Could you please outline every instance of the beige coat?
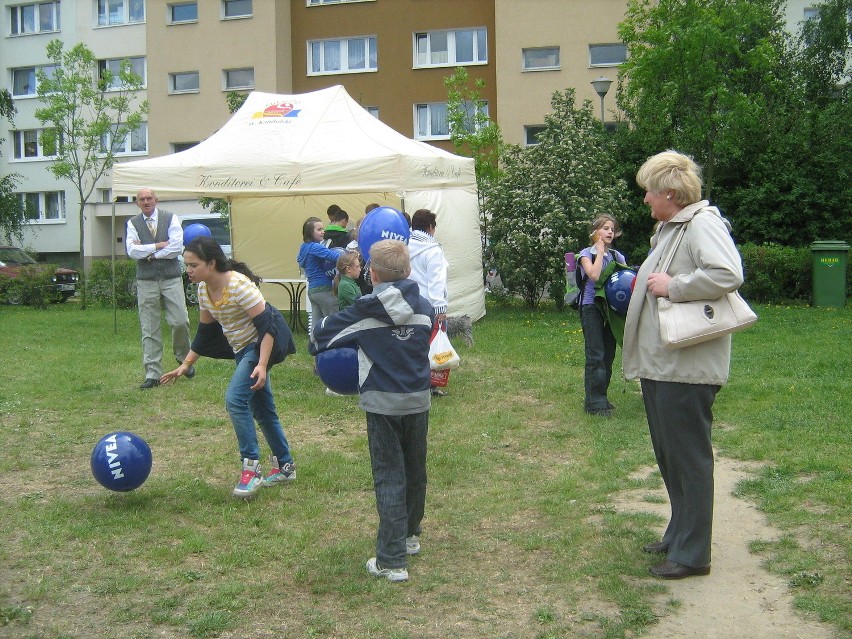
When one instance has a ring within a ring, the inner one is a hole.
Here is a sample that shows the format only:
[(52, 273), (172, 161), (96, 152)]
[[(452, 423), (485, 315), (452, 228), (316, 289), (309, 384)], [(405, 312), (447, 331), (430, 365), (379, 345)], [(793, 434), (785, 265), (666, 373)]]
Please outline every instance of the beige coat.
[(689, 223), (667, 273), (673, 277), (669, 287), (669, 298), (673, 303), (704, 299), (716, 299), (739, 288), (743, 281), (742, 261), (730, 234), (730, 224), (705, 200), (685, 208), (658, 229), (652, 242), (654, 248), (639, 270), (626, 319), (623, 347), (623, 366), (626, 379), (644, 378), (652, 380), (699, 384), (723, 385), (728, 380), (731, 348), (731, 335), (680, 349), (667, 350), (663, 347), (660, 336), (656, 297), (647, 290), (648, 274), (658, 271), (668, 253), (670, 243), (676, 236), (682, 224)]

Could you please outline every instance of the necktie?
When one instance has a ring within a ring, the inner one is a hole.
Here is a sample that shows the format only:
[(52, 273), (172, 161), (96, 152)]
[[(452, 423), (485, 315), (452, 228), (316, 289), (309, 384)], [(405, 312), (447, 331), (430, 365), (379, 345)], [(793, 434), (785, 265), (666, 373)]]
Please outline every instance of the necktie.
[(156, 237), (156, 228), (154, 224), (154, 222), (152, 218), (147, 218), (146, 223), (150, 232), (152, 236)]

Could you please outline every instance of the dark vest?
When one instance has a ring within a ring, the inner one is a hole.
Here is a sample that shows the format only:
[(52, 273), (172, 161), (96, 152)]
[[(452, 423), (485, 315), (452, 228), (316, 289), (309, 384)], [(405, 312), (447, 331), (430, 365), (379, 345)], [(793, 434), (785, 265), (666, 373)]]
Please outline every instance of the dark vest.
[[(181, 277), (181, 270), (177, 258), (149, 260), (145, 259), (136, 261), (137, 267), (136, 278), (143, 280), (161, 280)], [(131, 218), (131, 222), (136, 230), (139, 237), (143, 244), (153, 244), (157, 242), (168, 241), (168, 230), (172, 220), (172, 213), (159, 210), (158, 215), (158, 224), (155, 235), (151, 234), (145, 221), (144, 215), (141, 213)]]

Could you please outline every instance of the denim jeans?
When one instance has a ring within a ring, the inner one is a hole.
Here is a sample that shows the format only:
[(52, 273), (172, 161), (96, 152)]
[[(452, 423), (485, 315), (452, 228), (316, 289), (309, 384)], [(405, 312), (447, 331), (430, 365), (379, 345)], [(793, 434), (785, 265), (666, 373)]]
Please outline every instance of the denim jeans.
[(407, 415), (384, 415), (366, 412), (367, 430), (379, 523), (376, 545), (376, 559), (382, 568), (399, 568), (407, 566), (406, 537), (420, 534), (422, 518), (424, 514), (427, 478), (426, 469), (426, 457), (429, 411)]
[(609, 326), (605, 324), (603, 313), (596, 304), (581, 305), (581, 324), (584, 336), (585, 346), (585, 397), (584, 408), (588, 411), (604, 410), (609, 408), (609, 402), (607, 394), (612, 375), (612, 369), (616, 348), (616, 341)]
[(254, 344), (250, 344), (236, 354), (236, 369), (226, 390), (225, 403), (237, 437), (241, 457), (256, 460), (260, 458), (255, 422), (259, 424), (268, 445), (281, 464), (293, 461), (287, 440), (277, 414), (272, 394), (269, 373), (264, 388), (253, 392), (250, 387), (256, 382), (250, 376), (257, 364), (259, 356)]

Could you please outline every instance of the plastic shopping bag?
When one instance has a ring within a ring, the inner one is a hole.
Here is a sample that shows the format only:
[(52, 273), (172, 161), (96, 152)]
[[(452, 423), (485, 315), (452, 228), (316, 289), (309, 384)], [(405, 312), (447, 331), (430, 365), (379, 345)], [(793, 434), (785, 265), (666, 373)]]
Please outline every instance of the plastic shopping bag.
[(442, 330), (438, 329), (433, 332), (429, 353), (430, 367), (433, 370), (444, 370), (458, 367), (460, 363), (460, 358), (450, 342), (446, 332)]

